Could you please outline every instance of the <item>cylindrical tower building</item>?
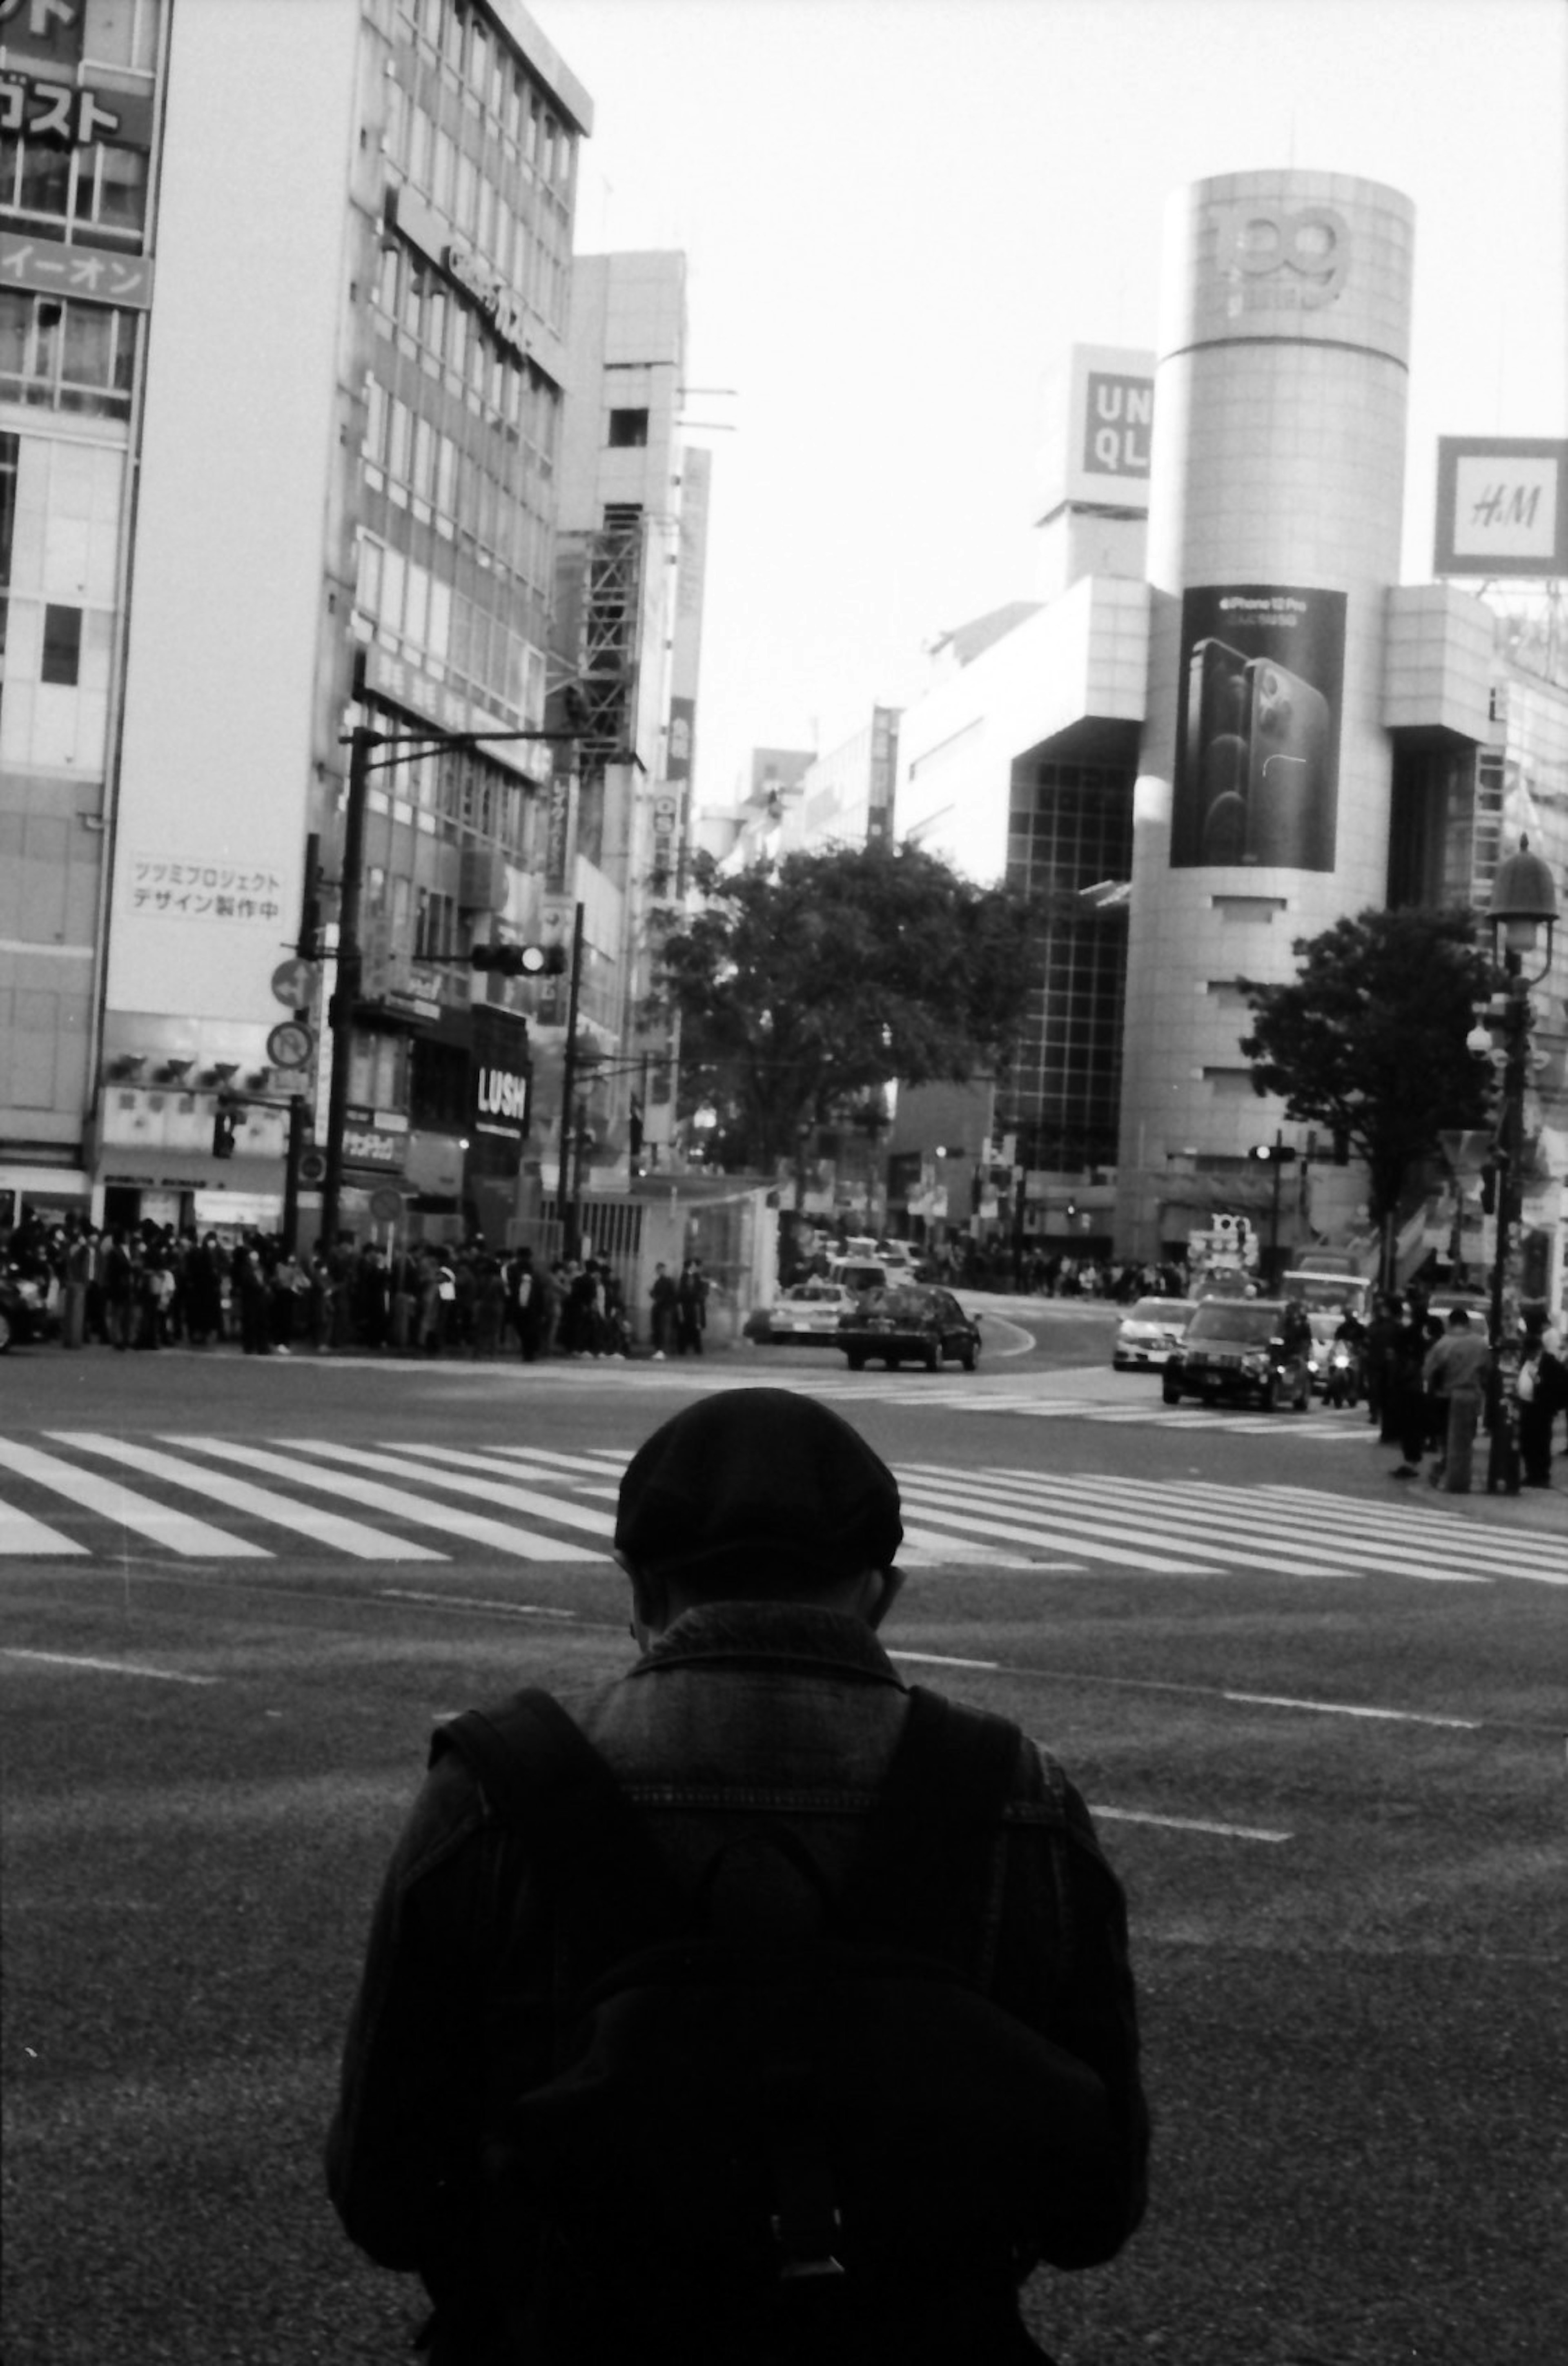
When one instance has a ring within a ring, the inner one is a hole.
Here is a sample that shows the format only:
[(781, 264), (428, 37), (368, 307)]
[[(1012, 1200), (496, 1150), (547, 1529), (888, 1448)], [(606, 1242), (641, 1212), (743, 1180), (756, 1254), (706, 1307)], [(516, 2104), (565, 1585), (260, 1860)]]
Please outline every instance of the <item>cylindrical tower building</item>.
[(1219, 1171), (1273, 1133), (1278, 1112), (1255, 1096), (1238, 1042), (1251, 1023), (1236, 979), (1277, 981), (1293, 975), (1292, 941), (1385, 898), (1393, 747), (1381, 717), (1386, 595), (1399, 578), (1414, 208), (1397, 191), (1348, 175), (1280, 170), (1225, 175), (1178, 193), (1169, 208), (1153, 452), (1148, 567), (1153, 596), (1149, 693), (1136, 794), (1120, 1155), (1119, 1243), (1133, 1255), (1156, 1256), (1194, 1162)]

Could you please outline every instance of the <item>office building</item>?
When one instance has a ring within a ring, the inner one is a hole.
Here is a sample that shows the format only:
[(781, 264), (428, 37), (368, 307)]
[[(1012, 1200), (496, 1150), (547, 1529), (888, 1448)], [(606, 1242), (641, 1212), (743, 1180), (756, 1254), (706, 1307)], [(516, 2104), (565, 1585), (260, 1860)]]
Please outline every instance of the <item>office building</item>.
[[(528, 986), (468, 972), (471, 942), (538, 931), (548, 761), (542, 746), (499, 737), (544, 727), (577, 145), (592, 120), (588, 96), (516, 0), (320, 0), (284, 12), (265, 0), (141, 0), (112, 7), (71, 0), (84, 83), (100, 110), (137, 75), (141, 166), (120, 164), (100, 120), (88, 118), (51, 231), (69, 290), (85, 284), (51, 346), (43, 316), (61, 300), (35, 290), (20, 418), (21, 480), (45, 481), (26, 445), (48, 427), (48, 546), (75, 551), (83, 580), (76, 742), (28, 743), (54, 794), (70, 859), (39, 858), (71, 908), (80, 942), (84, 1048), (51, 1126), (106, 1221), (279, 1223), (291, 1102), (325, 1112), (333, 922), (342, 882), (348, 727), (358, 719), (389, 737), (368, 782), (363, 880), (364, 986), (352, 1037), (344, 1217), (364, 1230), (373, 1197), (408, 1229), (457, 1227), (483, 1194), (504, 1206), (526, 1123)], [(39, 241), (39, 180), (24, 158), (0, 187), (0, 236)], [(317, 903), (327, 959), (279, 981)], [(41, 688), (67, 663), (59, 625), (39, 663)], [(92, 44), (101, 26), (134, 54), (100, 68)], [(305, 1149), (300, 1238), (310, 1241), (315, 1155)], [(507, 1119), (479, 1127), (480, 1086)], [(89, 365), (106, 375), (87, 404), (79, 374)], [(232, 1156), (220, 1156), (223, 1111), (234, 1118)]]

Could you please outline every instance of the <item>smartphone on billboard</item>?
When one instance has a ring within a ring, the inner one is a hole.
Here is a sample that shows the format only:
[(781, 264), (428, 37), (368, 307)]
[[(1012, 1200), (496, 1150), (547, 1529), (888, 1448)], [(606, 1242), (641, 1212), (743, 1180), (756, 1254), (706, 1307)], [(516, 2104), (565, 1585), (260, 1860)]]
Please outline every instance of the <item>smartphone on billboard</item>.
[(1217, 638), (1208, 637), (1195, 643), (1190, 659), (1184, 770), (1185, 846), (1172, 853), (1177, 861), (1207, 864), (1242, 862), (1246, 858), (1249, 699), (1248, 662), (1243, 655)]
[(1247, 779), (1246, 792), (1247, 821), (1243, 861), (1252, 865), (1316, 870), (1333, 868), (1333, 833), (1327, 790), (1328, 703), (1321, 692), (1271, 658), (1249, 661)]

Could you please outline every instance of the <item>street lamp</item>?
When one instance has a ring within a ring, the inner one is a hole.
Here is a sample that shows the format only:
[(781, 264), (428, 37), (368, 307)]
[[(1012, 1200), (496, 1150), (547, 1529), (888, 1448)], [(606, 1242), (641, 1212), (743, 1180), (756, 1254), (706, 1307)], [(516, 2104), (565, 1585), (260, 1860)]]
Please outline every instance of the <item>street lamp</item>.
[[(1502, 1091), (1495, 1143), (1496, 1233), (1491, 1298), (1491, 1319), (1495, 1351), (1503, 1346), (1504, 1292), (1512, 1234), (1520, 1222), (1522, 1195), (1523, 1101), (1529, 1062), (1530, 988), (1543, 980), (1551, 968), (1559, 904), (1549, 865), (1521, 839), (1518, 851), (1498, 864), (1487, 915), (1495, 982), (1494, 993), (1467, 1041), (1468, 1049), (1501, 1054)], [(1527, 971), (1526, 963), (1536, 956), (1543, 928), (1545, 942), (1538, 965)], [(1494, 1382), (1494, 1441), (1501, 1394)]]

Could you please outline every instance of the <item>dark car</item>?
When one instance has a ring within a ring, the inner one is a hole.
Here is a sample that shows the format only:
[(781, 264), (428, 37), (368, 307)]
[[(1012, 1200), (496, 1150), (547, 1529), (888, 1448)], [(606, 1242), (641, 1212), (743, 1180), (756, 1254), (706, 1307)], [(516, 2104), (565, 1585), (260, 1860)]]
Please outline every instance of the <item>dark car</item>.
[(46, 1284), (10, 1267), (0, 1268), (0, 1353), (4, 1353), (14, 1344), (23, 1344), (44, 1337), (48, 1327)]
[(1304, 1309), (1296, 1302), (1276, 1300), (1208, 1299), (1198, 1305), (1180, 1347), (1166, 1362), (1161, 1391), (1165, 1403), (1174, 1405), (1189, 1395), (1209, 1401), (1254, 1399), (1269, 1411), (1288, 1401), (1298, 1412), (1309, 1410), (1312, 1399), (1312, 1335)]
[(900, 1283), (869, 1290), (855, 1312), (841, 1316), (837, 1338), (852, 1370), (862, 1370), (869, 1358), (879, 1358), (892, 1370), (902, 1361), (919, 1362), (933, 1372), (944, 1359), (956, 1359), (970, 1372), (976, 1369), (980, 1349), (980, 1329), (950, 1291), (934, 1286)]

